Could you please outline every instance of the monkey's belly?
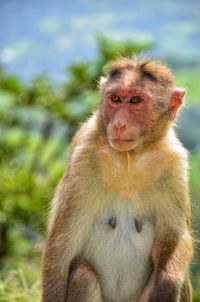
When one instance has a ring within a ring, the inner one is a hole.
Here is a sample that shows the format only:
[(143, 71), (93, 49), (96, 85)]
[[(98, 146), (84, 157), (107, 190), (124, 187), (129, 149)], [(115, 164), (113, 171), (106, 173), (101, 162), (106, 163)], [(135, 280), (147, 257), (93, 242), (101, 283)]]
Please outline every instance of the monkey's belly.
[(89, 240), (87, 243), (82, 256), (94, 267), (100, 278), (101, 286), (105, 302), (132, 302), (136, 301), (143, 289), (152, 270), (152, 261), (151, 256), (154, 234), (153, 224), (150, 218), (134, 216), (127, 211), (123, 214), (121, 212), (113, 211), (99, 219), (95, 223)]

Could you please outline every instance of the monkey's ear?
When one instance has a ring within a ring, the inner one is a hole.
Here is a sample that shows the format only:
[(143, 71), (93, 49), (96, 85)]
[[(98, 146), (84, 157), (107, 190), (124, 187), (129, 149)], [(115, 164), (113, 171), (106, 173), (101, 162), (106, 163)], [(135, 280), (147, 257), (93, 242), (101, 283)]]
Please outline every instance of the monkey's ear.
[(170, 119), (173, 120), (175, 119), (177, 111), (182, 103), (183, 103), (183, 99), (186, 92), (185, 93), (185, 89), (181, 88), (177, 88), (173, 91), (170, 103)]

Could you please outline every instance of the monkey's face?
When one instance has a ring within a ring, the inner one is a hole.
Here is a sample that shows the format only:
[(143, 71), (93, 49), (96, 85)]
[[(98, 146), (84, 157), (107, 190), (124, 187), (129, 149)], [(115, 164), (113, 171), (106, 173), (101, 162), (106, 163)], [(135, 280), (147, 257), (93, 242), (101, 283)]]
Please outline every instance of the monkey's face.
[(153, 141), (165, 134), (165, 131), (171, 123), (171, 121), (176, 117), (176, 112), (182, 101), (182, 99), (185, 93), (184, 90), (178, 89), (170, 89), (170, 92), (162, 87), (160, 88), (152, 85), (147, 82), (146, 85), (140, 86), (124, 86), (126, 85), (119, 86), (118, 84), (109, 86), (104, 90), (102, 108), (103, 118), (106, 126), (107, 138), (111, 146), (118, 151), (127, 151), (135, 149), (139, 145)]
[(126, 87), (120, 88), (119, 87), (115, 89), (106, 89), (104, 94), (104, 98), (103, 111), (107, 127), (107, 137), (109, 142), (112, 147), (120, 151), (126, 151), (134, 149), (143, 138), (146, 132), (146, 127), (151, 128), (155, 122), (155, 117), (152, 116), (152, 97), (150, 92), (146, 92), (142, 91), (139, 87), (134, 88), (130, 88)]
[(138, 143), (140, 138), (144, 135), (144, 120), (147, 112), (151, 110), (151, 95), (143, 92), (139, 89), (123, 88), (119, 88), (113, 89), (106, 89), (104, 95), (104, 101), (103, 108), (104, 118), (106, 122), (107, 126), (107, 137), (109, 142), (112, 147), (120, 151), (127, 151), (135, 148)]
[(100, 87), (102, 93), (103, 99), (101, 111), (106, 130), (108, 141), (112, 147), (120, 151), (128, 151), (133, 149), (140, 145), (154, 141), (164, 135), (170, 124), (175, 118), (177, 110), (181, 104), (185, 93), (184, 89), (179, 89), (174, 87), (174, 82), (173, 77), (169, 69), (165, 66), (153, 60), (149, 59), (137, 62), (127, 59), (120, 59), (109, 66), (109, 72), (106, 78), (101, 78)]

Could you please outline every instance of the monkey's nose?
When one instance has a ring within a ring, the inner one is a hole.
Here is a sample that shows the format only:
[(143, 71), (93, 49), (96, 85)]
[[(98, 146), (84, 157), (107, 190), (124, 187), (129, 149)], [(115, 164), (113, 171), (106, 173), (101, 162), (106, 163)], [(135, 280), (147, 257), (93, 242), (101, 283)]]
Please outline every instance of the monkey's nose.
[(115, 134), (116, 132), (117, 137), (120, 137), (120, 135), (126, 128), (126, 127), (125, 123), (121, 124), (123, 123), (115, 123), (113, 126)]
[(125, 123), (120, 123), (122, 122), (119, 123), (115, 123), (114, 125), (114, 129), (118, 131), (120, 130), (124, 130), (126, 127)]

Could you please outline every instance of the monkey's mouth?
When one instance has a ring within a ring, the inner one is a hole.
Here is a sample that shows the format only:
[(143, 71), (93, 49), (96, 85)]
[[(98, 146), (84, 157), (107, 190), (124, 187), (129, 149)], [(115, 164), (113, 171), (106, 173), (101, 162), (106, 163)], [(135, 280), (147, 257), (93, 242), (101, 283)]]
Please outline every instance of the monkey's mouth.
[(136, 140), (132, 139), (124, 139), (118, 138), (116, 139), (110, 139), (114, 142), (119, 143), (123, 142), (121, 143), (126, 142), (133, 142)]
[(110, 139), (109, 141), (111, 146), (115, 149), (119, 151), (127, 151), (131, 150), (135, 148), (138, 142), (138, 140), (136, 139), (127, 139), (117, 138), (115, 139)]

